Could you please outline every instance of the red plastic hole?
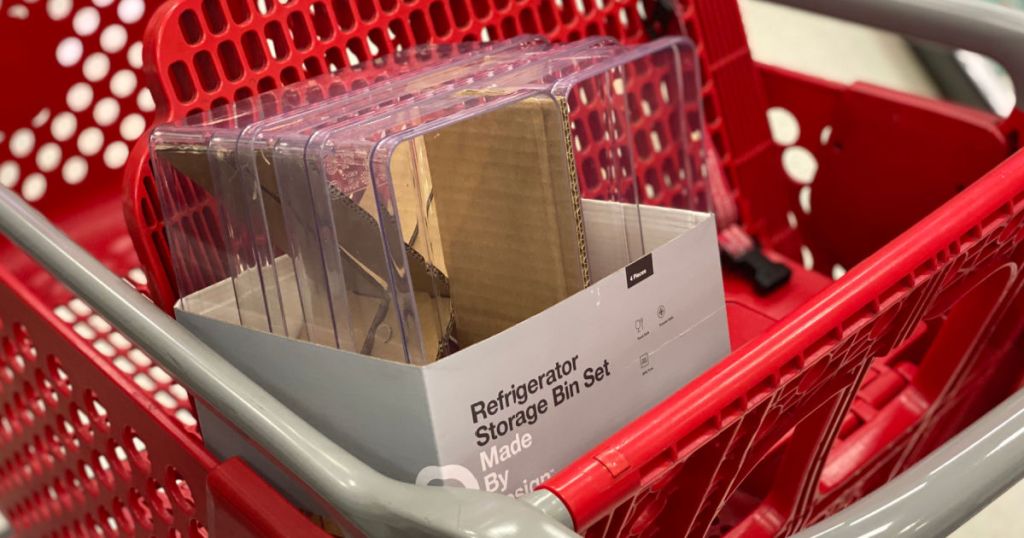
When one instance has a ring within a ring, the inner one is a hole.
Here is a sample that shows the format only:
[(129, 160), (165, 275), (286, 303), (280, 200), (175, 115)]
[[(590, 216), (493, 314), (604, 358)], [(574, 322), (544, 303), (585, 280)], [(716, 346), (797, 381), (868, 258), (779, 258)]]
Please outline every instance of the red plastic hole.
[(130, 535), (134, 534), (135, 526), (131, 512), (128, 508), (119, 498), (115, 497), (112, 503), (113, 517), (125, 535)]
[(67, 490), (74, 499), (77, 504), (85, 501), (85, 493), (82, 482), (70, 469), (65, 472), (64, 480)]
[(525, 9), (520, 12), (519, 20), (521, 29), (521, 33), (536, 33), (539, 31), (535, 16), (533, 11), (529, 9)]
[(150, 470), (150, 461), (146, 445), (133, 429), (129, 427), (125, 429), (123, 437), (123, 443), (129, 459), (134, 467), (139, 470), (142, 474), (148, 474)]
[(467, 0), (449, 0), (449, 9), (451, 10), (455, 25), (461, 29), (467, 29), (471, 22), (469, 9), (467, 4)]
[(475, 15), (478, 20), (484, 20), (489, 18), (492, 8), (491, 0), (472, 0), (473, 9)]
[(300, 79), (299, 71), (294, 67), (288, 67), (282, 70), (281, 77), (282, 84), (285, 86), (292, 84), (299, 81)]
[(35, 414), (28, 408), (23, 395), (19, 392), (14, 395), (13, 401), (16, 413), (23, 425), (27, 427), (31, 425), (35, 420)]
[(249, 31), (242, 35), (242, 46), (249, 68), (255, 71), (261, 70), (266, 66), (267, 62), (266, 56), (264, 52), (263, 45), (259, 36), (255, 31)]
[(138, 490), (133, 488), (129, 491), (128, 508), (135, 520), (139, 525), (145, 529), (152, 529), (154, 522), (151, 510), (142, 494)]
[(60, 359), (53, 355), (47, 356), (47, 366), (50, 378), (56, 386), (57, 390), (65, 396), (70, 395), (73, 389), (69, 376), (63, 368)]
[(85, 528), (89, 536), (95, 538), (102, 538), (106, 536), (103, 528), (96, 520), (92, 514), (87, 514), (85, 518)]
[(264, 77), (257, 82), (257, 88), (260, 93), (265, 93), (271, 91), (277, 87), (276, 81), (271, 77)]
[(15, 432), (13, 424), (9, 417), (5, 414), (2, 416), (0, 416), (0, 429), (3, 433), (3, 437), (6, 441), (10, 441), (14, 436)]
[(393, 41), (395, 44), (406, 48), (412, 46), (409, 38), (409, 34), (404, 23), (401, 19), (395, 19), (389, 23), (388, 28), (394, 35)]
[(165, 482), (171, 498), (179, 507), (187, 513), (191, 514), (195, 507), (195, 501), (190, 487), (188, 483), (174, 467), (168, 467), (166, 472)]
[(249, 20), (250, 12), (247, 0), (227, 0), (227, 5), (233, 21), (237, 24), (241, 24)]
[(79, 480), (91, 497), (99, 494), (99, 481), (96, 473), (91, 464), (84, 461), (79, 461), (77, 468)]
[(279, 22), (272, 21), (265, 26), (265, 33), (267, 41), (267, 45), (272, 57), (277, 60), (282, 60), (288, 57), (290, 53), (289, 44), (284, 31)]
[(16, 408), (12, 407), (10, 403), (4, 405), (4, 417), (9, 421), (12, 426), (14, 436), (19, 435), (22, 431), (22, 426), (20, 414), (17, 412)]
[(55, 419), (58, 426), (58, 431), (65, 442), (70, 445), (76, 438), (76, 431), (72, 422), (67, 419), (64, 415), (57, 415)]
[(94, 434), (92, 423), (87, 413), (80, 407), (76, 404), (72, 403), (69, 410), (78, 433), (86, 444), (92, 441)]
[(195, 86), (186, 64), (180, 60), (172, 64), (169, 69), (169, 76), (174, 90), (177, 97), (180, 102), (185, 103), (191, 102), (197, 95)]
[(0, 358), (5, 363), (14, 367), (15, 373), (20, 373), (24, 366), (24, 361), (20, 361), (20, 368), (15, 363), (15, 358), (18, 354), (14, 342), (11, 338), (5, 337), (0, 342)]
[(33, 446), (37, 456), (46, 468), (51, 468), (56, 464), (56, 459), (50, 451), (46, 439), (38, 435), (33, 438)]
[(306, 78), (310, 78), (321, 75), (324, 72), (318, 58), (314, 57), (310, 57), (305, 60), (302, 65), (303, 66), (303, 70), (306, 74)]
[(108, 457), (98, 451), (93, 451), (91, 458), (93, 469), (101, 484), (107, 487), (111, 487), (115, 484), (115, 479), (112, 465)]
[(325, 42), (329, 40), (333, 34), (333, 27), (326, 6), (321, 2), (315, 2), (310, 7), (310, 12), (313, 24), (314, 31), (318, 39)]
[(36, 351), (34, 347), (33, 342), (29, 335), (27, 328), (22, 323), (15, 323), (12, 328), (14, 339), (18, 350), (26, 360), (34, 360), (36, 357)]
[(422, 10), (417, 10), (410, 13), (409, 21), (415, 41), (418, 43), (425, 43), (430, 40), (431, 34), (430, 30), (428, 27), (426, 18), (424, 15)]
[(164, 487), (151, 478), (147, 483), (147, 500), (150, 506), (154, 508), (154, 511), (164, 522), (169, 523), (173, 521), (173, 509), (170, 500)]
[(349, 0), (333, 0), (334, 11), (340, 28), (343, 33), (349, 33), (354, 29), (356, 22), (356, 18), (351, 6)]
[(194, 55), (193, 62), (200, 84), (205, 91), (212, 93), (219, 88), (221, 83), (219, 75), (217, 71), (213, 57), (208, 51), (203, 50)]
[(230, 41), (223, 41), (218, 47), (218, 55), (220, 63), (225, 75), (229, 80), (234, 81), (240, 80), (244, 74), (244, 67), (235, 45)]
[(435, 34), (439, 37), (443, 38), (451, 34), (451, 22), (444, 4), (440, 1), (434, 1), (429, 8), (430, 14)]
[(24, 448), (24, 458), (28, 465), (28, 478), (33, 478), (41, 474), (43, 469), (42, 454), (38, 452), (34, 444), (29, 443)]
[[(273, 0), (255, 0), (255, 5), (258, 12), (263, 15), (267, 15), (273, 11), (277, 2)], [(287, 2), (281, 2), (283, 4)]]
[(49, 451), (57, 460), (61, 460), (67, 455), (67, 451), (59, 435), (52, 427), (48, 425), (44, 429), (43, 435)]
[(47, 409), (46, 404), (41, 396), (36, 391), (35, 386), (26, 380), (22, 387), (22, 391), (25, 396), (27, 404), (33, 413), (39, 418), (43, 417)]
[(108, 432), (110, 429), (110, 420), (106, 409), (99, 401), (95, 392), (90, 389), (85, 392), (84, 400), (86, 413), (93, 424), (102, 432)]
[(197, 520), (194, 519), (190, 521), (189, 528), (189, 538), (208, 538), (208, 534), (204, 526)]
[(110, 536), (120, 536), (120, 531), (119, 524), (114, 519), (112, 515), (104, 507), (100, 507), (97, 511), (97, 518), (99, 523), (105, 534), (109, 531)]
[(183, 37), (188, 44), (193, 45), (199, 42), (203, 37), (202, 27), (198, 17), (193, 10), (185, 10), (181, 15), (178, 22)]
[(226, 29), (227, 23), (223, 9), (220, 4), (220, 0), (203, 0), (202, 7), (203, 13), (210, 31), (215, 34), (220, 34)]
[(48, 489), (53, 491), (56, 498), (55, 504), (59, 507), (59, 511), (72, 509), (72, 500), (65, 487), (63, 481), (57, 479)]
[(312, 44), (311, 36), (305, 19), (301, 11), (295, 11), (288, 15), (287, 24), (292, 36), (292, 40), (297, 50), (303, 51), (309, 49)]
[(59, 394), (55, 386), (46, 375), (46, 373), (42, 370), (37, 370), (35, 374), (35, 378), (38, 391), (45, 403), (52, 407), (57, 405), (59, 401)]
[(131, 474), (131, 466), (128, 453), (115, 440), (109, 440), (107, 447), (107, 456), (115, 473), (124, 479), (130, 478)]

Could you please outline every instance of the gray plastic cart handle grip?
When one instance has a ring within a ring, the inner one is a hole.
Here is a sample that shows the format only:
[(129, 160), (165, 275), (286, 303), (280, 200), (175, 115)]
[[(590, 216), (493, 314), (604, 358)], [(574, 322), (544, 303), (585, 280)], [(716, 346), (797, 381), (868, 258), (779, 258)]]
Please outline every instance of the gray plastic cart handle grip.
[(1006, 7), (974, 0), (768, 0), (775, 3), (787, 5), (868, 25), (914, 37), (957, 47), (986, 55), (999, 62), (1009, 73), (1014, 83), (1018, 110), (1024, 110), (1024, 12)]
[(181, 382), (194, 396), (202, 400), (311, 490), (321, 501), (329, 516), (350, 522), (369, 536), (433, 536), (494, 537), (511, 535), (554, 538), (578, 536), (566, 528), (573, 523), (563, 504), (552, 494), (542, 490), (518, 501), (509, 497), (458, 488), (413, 486), (380, 475), (321, 434), (68, 238), (42, 215), (9, 190), (0, 186), (0, 233), (7, 236)]

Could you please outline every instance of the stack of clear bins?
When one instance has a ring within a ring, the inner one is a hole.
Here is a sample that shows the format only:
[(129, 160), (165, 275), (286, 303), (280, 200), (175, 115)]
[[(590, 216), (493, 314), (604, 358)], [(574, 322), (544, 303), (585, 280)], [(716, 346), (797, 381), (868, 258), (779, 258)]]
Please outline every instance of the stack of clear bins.
[[(524, 320), (646, 253), (638, 208), (638, 169), (645, 160), (670, 160), (678, 165), (673, 181), (686, 183), (684, 206), (705, 212), (703, 148), (696, 65), (692, 43), (677, 37), (628, 48), (607, 37), (554, 45), (539, 37), (524, 37), (502, 42), (419, 47), (221, 107), (154, 130), (150, 146), (183, 311), (210, 311), (208, 302), (217, 300), (230, 323), (386, 359), (417, 364), (429, 363)], [(587, 251), (597, 247), (586, 232), (588, 212), (615, 219), (622, 232), (612, 248), (616, 262), (592, 268)], [(211, 196), (217, 230), (200, 231), (185, 216), (194, 212), (195, 201), (184, 181)], [(581, 184), (607, 204), (597, 213), (595, 203), (581, 204)], [(649, 122), (651, 107), (672, 106), (668, 121)], [(189, 293), (217, 285), (222, 293), (194, 296)], [(650, 70), (662, 72), (653, 86)]]

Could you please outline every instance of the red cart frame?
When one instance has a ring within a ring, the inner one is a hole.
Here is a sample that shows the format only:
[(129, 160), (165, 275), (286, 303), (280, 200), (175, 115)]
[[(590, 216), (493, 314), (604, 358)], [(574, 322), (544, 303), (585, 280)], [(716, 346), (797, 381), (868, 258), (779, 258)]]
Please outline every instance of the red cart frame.
[[(733, 355), (558, 474), (543, 487), (562, 502), (578, 532), (591, 536), (718, 535), (769, 536), (790, 534), (840, 509), (909, 467), (1019, 387), (1024, 366), (1018, 346), (1022, 328), (1019, 265), (1024, 259), (1024, 159), (1017, 152), (1022, 114), (1007, 119), (867, 85), (843, 86), (755, 63), (750, 56), (735, 0), (691, 0), (671, 5), (649, 0), (455, 0), (444, 2), (373, 0), (292, 0), (172, 0), (161, 5), (148, 23), (145, 60), (161, 122), (337, 68), (417, 42), (506, 37), (534, 31), (559, 41), (602, 32), (630, 43), (684, 30), (696, 41), (704, 70), (704, 111), (743, 224), (769, 255), (794, 271), (791, 282), (769, 295), (759, 295), (741, 275), (725, 272)], [(204, 450), (185, 392), (152, 361), (123, 343), (118, 333), (12, 244), (3, 244), (0, 259), (0, 404), (0, 503), (20, 535), (311, 536), (322, 533), (240, 460), (218, 461)], [(176, 298), (160, 213), (142, 141), (129, 158), (123, 195), (108, 182), (84, 195), (55, 181), (37, 207), (120, 275), (141, 264), (148, 278), (133, 278), (165, 310)], [(774, 143), (764, 115), (770, 106), (788, 109), (798, 120), (801, 134), (787, 148)], [(646, 203), (672, 204), (674, 185), (640, 173), (636, 179)], [(786, 153), (809, 152), (818, 164), (814, 178), (790, 178), (782, 165)], [(204, 202), (198, 199), (193, 225), (202, 232)], [(836, 282), (825, 276), (838, 266), (850, 271)], [(1011, 62), (998, 48), (982, 51)], [(128, 228), (116, 213), (123, 200)], [(935, 6), (961, 4), (955, 0), (932, 0)], [(265, 40), (281, 40), (271, 55)], [(17, 156), (25, 172), (36, 164)]]

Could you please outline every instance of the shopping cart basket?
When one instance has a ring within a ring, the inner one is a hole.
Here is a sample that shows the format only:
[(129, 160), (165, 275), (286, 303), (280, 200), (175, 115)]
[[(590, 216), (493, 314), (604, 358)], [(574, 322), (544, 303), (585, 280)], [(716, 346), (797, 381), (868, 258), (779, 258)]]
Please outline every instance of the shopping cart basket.
[[(326, 514), (353, 532), (375, 535), (563, 535), (567, 526), (589, 536), (769, 535), (790, 534), (836, 511), (902, 472), (1020, 386), (1019, 238), (1024, 232), (1024, 161), (1013, 155), (1019, 140), (1020, 112), (1007, 119), (864, 85), (840, 86), (752, 62), (734, 0), (695, 0), (678, 4), (641, 1), (478, 0), (470, 2), (172, 0), (152, 15), (146, 39), (158, 120), (175, 118), (419, 42), (491, 38), (536, 31), (558, 40), (605, 32), (630, 43), (684, 29), (697, 42), (705, 76), (704, 105), (709, 127), (739, 209), (739, 220), (771, 256), (792, 268), (792, 281), (769, 295), (759, 296), (741, 275), (726, 273), (730, 326), (737, 352), (580, 459), (521, 502), (467, 490), (411, 487), (382, 477), (346, 455), (161, 313), (175, 298), (161, 216), (146, 170), (144, 143), (129, 156), (124, 197), (134, 251), (113, 208), (123, 197), (107, 182), (83, 191), (74, 166), (63, 181), (46, 181), (57, 169), (39, 155), (50, 142), (88, 154), (90, 171), (123, 161), (123, 146), (97, 154), (82, 135), (70, 143), (55, 127), (9, 138), (10, 157), (20, 166), (12, 185), (106, 264), (146, 288), (156, 305), (132, 290), (5, 191), (0, 227), (20, 248), (4, 244), (0, 292), (2, 326), (0, 504), (23, 535), (314, 536), (321, 532), (240, 460), (218, 461), (203, 449), (187, 397), (174, 380), (214, 408), (319, 496)], [(959, 0), (810, 2), (786, 1), (989, 53), (1018, 75), (1020, 15)], [(675, 186), (650, 165), (636, 177), (645, 202), (671, 204)], [(788, 109), (799, 121), (800, 135), (781, 146), (773, 141), (764, 116), (770, 106)], [(788, 176), (782, 162), (810, 154), (817, 172)], [(128, 25), (139, 2), (98, 3)], [(207, 226), (205, 201), (198, 198), (193, 226), (200, 232)], [(111, 126), (102, 113), (99, 99), (90, 111), (102, 134)], [(80, 122), (90, 115), (69, 94), (68, 104)], [(835, 284), (822, 274), (850, 268)], [(59, 279), (101, 315), (55, 284)], [(133, 272), (137, 255), (148, 279)], [(131, 348), (125, 334), (149, 356)]]

